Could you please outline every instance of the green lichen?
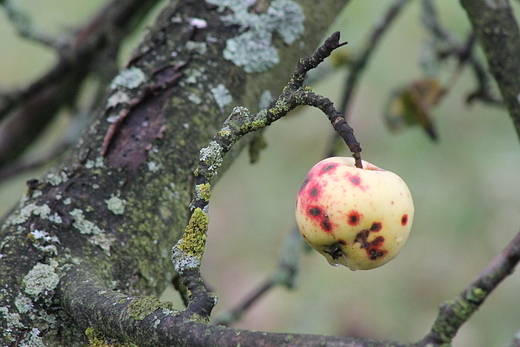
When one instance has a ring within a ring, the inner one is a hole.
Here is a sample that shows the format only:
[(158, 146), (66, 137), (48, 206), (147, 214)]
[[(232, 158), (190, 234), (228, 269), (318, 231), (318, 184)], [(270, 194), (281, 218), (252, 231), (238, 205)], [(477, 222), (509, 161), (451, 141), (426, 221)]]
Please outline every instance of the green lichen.
[(200, 208), (196, 208), (193, 213), (185, 230), (182, 238), (176, 246), (179, 250), (190, 256), (195, 256), (200, 262), (205, 249), (206, 236), (209, 220), (208, 215)]
[(176, 312), (173, 308), (173, 303), (169, 302), (162, 302), (154, 296), (142, 296), (132, 300), (128, 307), (128, 312), (131, 317), (137, 320), (142, 320), (153, 312), (158, 309), (164, 309)]
[(211, 196), (211, 185), (208, 183), (203, 183), (205, 184), (196, 185), (196, 192), (197, 196), (203, 199), (207, 202), (208, 202)]
[(482, 289), (477, 287), (473, 287), (468, 293), (467, 296), (468, 300), (478, 303), (482, 302), (484, 300), (488, 293)]
[(264, 72), (279, 62), (278, 52), (272, 43), (274, 32), (278, 33), (286, 44), (292, 44), (304, 31), (303, 22), (305, 18), (301, 7), (296, 2), (287, 0), (274, 0), (264, 14), (256, 14), (248, 10), (254, 2), (239, 0), (206, 0), (206, 2), (219, 6), (219, 10), (223, 11), (227, 8), (234, 12), (221, 18), (226, 25), (239, 25), (241, 35), (228, 39), (224, 53), (224, 58), (231, 61), (237, 65), (243, 67), (247, 73)]
[(93, 328), (86, 328), (85, 334), (89, 341), (89, 347), (137, 347), (137, 345), (130, 343), (123, 343), (115, 341), (107, 336), (101, 332)]

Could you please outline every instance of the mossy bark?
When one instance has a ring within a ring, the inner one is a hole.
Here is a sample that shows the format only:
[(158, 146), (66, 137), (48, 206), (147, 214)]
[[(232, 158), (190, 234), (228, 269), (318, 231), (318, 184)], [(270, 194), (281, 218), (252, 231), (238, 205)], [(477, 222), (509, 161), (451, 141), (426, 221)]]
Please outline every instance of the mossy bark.
[[(280, 92), (293, 70), (298, 59), (312, 52), (319, 44), (328, 27), (347, 0), (329, 1), (326, 6), (316, 5), (314, 1), (300, 0), (305, 16), (304, 31), (293, 44), (288, 45), (274, 33), (274, 45), (278, 50), (280, 62), (265, 72), (250, 74), (223, 57), (226, 41), (239, 33), (239, 27), (223, 23), (222, 16), (231, 12), (201, 1), (175, 1), (168, 4), (135, 52), (127, 66), (113, 82), (102, 105), (78, 143), (55, 168), (39, 181), (32, 181), (19, 206), (6, 218), (0, 231), (0, 317), (0, 345), (56, 345), (77, 346), (86, 344), (85, 330), (91, 323), (99, 327), (105, 318), (91, 313), (101, 312), (98, 297), (115, 290), (126, 295), (160, 295), (175, 274), (170, 259), (170, 250), (182, 234), (189, 218), (189, 208), (193, 187), (193, 172), (198, 161), (199, 150), (208, 144), (234, 105), (243, 105), (256, 113), (261, 94), (267, 90), (274, 94)], [(80, 293), (89, 280), (95, 283), (97, 296), (79, 296), (71, 299), (71, 293)], [(224, 103), (217, 94), (220, 90), (228, 91)], [(104, 333), (110, 335), (113, 327), (107, 324)], [(88, 311), (92, 316), (80, 316)], [(111, 309), (104, 307), (104, 315)], [(110, 299), (105, 304), (114, 304)]]

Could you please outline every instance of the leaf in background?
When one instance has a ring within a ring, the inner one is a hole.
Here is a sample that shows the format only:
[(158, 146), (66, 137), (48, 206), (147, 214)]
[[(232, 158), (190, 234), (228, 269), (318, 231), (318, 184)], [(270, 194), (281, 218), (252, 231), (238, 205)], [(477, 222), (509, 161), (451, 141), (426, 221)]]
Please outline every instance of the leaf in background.
[(387, 105), (385, 111), (385, 119), (387, 124), (391, 131), (398, 131), (412, 126), (419, 125), (426, 131), (432, 140), (437, 141), (437, 133), (430, 112), (431, 107), (437, 104), (440, 99), (444, 94), (444, 90), (440, 84), (436, 79), (429, 78), (425, 78), (416, 81), (393, 92)]

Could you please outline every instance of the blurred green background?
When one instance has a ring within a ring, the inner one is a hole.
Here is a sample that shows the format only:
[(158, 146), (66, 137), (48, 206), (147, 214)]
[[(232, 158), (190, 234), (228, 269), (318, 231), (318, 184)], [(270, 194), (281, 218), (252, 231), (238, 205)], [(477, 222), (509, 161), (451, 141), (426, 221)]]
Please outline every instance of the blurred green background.
[[(413, 196), (416, 210), (413, 228), (407, 243), (398, 257), (387, 265), (374, 270), (353, 272), (343, 267), (331, 267), (316, 251), (304, 255), (296, 291), (276, 288), (255, 304), (235, 327), (267, 331), (342, 335), (410, 341), (418, 340), (427, 333), (437, 314), (439, 304), (455, 296), (501, 251), (520, 229), (520, 152), (519, 141), (506, 111), (477, 104), (467, 106), (463, 99), (474, 87), (473, 75), (466, 70), (453, 90), (433, 112), (440, 138), (435, 144), (417, 127), (394, 135), (384, 126), (383, 113), (389, 91), (422, 76), (417, 63), (420, 46), (427, 34), (420, 24), (419, 3), (412, 1), (385, 36), (364, 75), (350, 111), (350, 122), (363, 149), (362, 158), (399, 175), (407, 182)], [(269, 147), (263, 152), (259, 163), (250, 166), (245, 152), (215, 186), (210, 209), (211, 220), (207, 248), (202, 269), (205, 278), (219, 297), (215, 314), (235, 305), (275, 268), (280, 244), (294, 225), (294, 204), (296, 193), (306, 173), (322, 156), (332, 130), (325, 116), (312, 109), (305, 109), (274, 124), (265, 132)], [(456, 347), (482, 347), (505, 346), (520, 329), (520, 277), (514, 274), (495, 290), (477, 313), (460, 330), (453, 343)], [(2, 12), (0, 16), (0, 82), (3, 88), (22, 86), (53, 64), (54, 55), (49, 50), (17, 38)], [(14, 2), (33, 15), (37, 26), (52, 34), (69, 32), (96, 10), (103, 1), (25, 0)], [(367, 35), (391, 1), (373, 0), (353, 0), (329, 31), (341, 30), (342, 38), (350, 42), (345, 50), (361, 49)], [(441, 22), (461, 38), (466, 36), (469, 26), (465, 13), (456, 1), (438, 0)], [(1, 213), (7, 212), (22, 194), (26, 179), (41, 176), (42, 170), (27, 173), (0, 185)], [(339, 94), (345, 73), (338, 73), (314, 87), (316, 91), (339, 103)], [(68, 120), (65, 111), (45, 140), (36, 145), (32, 155), (37, 155), (55, 139)], [(178, 302), (176, 295), (169, 291), (164, 298)], [(455, 65), (448, 65), (445, 71), (450, 71)]]

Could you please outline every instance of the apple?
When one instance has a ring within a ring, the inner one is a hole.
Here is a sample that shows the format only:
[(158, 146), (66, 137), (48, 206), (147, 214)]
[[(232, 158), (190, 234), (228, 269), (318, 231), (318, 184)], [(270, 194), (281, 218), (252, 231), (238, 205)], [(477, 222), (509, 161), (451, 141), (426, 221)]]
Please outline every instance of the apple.
[(309, 171), (297, 195), (296, 208), (296, 219), (300, 232), (309, 245), (325, 257), (332, 266), (343, 265), (353, 270), (366, 270), (376, 268), (385, 264), (397, 256), (408, 237), (414, 217), (414, 207), (411, 194), (405, 182), (396, 174), (382, 169), (366, 161), (362, 161), (363, 168), (357, 168), (352, 157), (331, 157), (319, 162)]

